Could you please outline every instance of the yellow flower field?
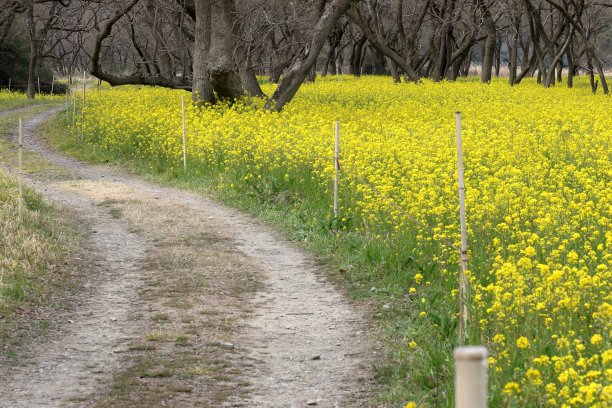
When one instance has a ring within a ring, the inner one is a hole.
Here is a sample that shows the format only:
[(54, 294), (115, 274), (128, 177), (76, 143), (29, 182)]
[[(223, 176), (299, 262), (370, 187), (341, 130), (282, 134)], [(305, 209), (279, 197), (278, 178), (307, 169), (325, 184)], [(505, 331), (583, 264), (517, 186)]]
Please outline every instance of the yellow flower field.
[[(418, 271), (407, 270), (415, 297), (423, 300), (415, 313), (420, 324), (436, 328), (436, 316), (455, 315), (458, 254), (440, 241), (460, 243), (454, 111), (462, 111), (470, 262), (470, 342), (489, 346), (492, 404), (516, 403), (520, 406), (576, 406), (609, 407), (612, 403), (612, 272), (610, 267), (612, 238), (612, 98), (591, 93), (585, 85), (570, 90), (563, 86), (547, 89), (530, 81), (512, 88), (501, 80), (485, 86), (472, 79), (451, 83), (394, 84), (386, 77), (334, 77), (303, 86), (295, 100), (280, 114), (263, 111), (261, 101), (209, 108), (187, 107), (188, 164), (191, 171), (216, 175), (219, 188), (270, 194), (291, 190), (303, 200), (318, 200), (332, 219), (333, 121), (340, 121), (341, 143), (340, 216), (333, 225), (389, 251), (387, 257), (401, 262), (409, 257), (419, 264), (436, 266)], [(189, 93), (159, 89), (125, 87), (88, 94), (85, 112), (84, 140), (163, 171), (182, 172), (181, 95), (189, 100)], [(417, 354), (427, 338), (408, 338)]]

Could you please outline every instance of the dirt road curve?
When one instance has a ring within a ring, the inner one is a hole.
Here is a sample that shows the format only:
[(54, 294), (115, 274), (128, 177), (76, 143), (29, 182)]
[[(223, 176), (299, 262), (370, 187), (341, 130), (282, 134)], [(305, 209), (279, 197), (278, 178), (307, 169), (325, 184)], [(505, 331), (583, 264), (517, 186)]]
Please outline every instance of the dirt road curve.
[(370, 350), (363, 315), (332, 286), (310, 256), (292, 246), (252, 218), (196, 194), (150, 184), (108, 166), (95, 166), (77, 162), (50, 150), (40, 137), (39, 127), (58, 111), (53, 109), (25, 122), (25, 146), (48, 164), (48, 170), (31, 175), (29, 181), (41, 194), (76, 216), (89, 235), (83, 263), (86, 286), (71, 299), (72, 307), (54, 316), (51, 334), (25, 344), (15, 358), (0, 357), (0, 407), (152, 406), (339, 407), (373, 406), (368, 400)]

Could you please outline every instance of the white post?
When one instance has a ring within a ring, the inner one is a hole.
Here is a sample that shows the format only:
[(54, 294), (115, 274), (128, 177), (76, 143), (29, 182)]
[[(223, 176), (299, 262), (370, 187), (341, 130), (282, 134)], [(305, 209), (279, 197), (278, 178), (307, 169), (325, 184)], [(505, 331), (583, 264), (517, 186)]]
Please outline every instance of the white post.
[(461, 238), (460, 257), (459, 280), (459, 344), (463, 345), (467, 337), (467, 327), (468, 311), (467, 307), (468, 285), (466, 274), (468, 267), (467, 236), (465, 201), (465, 190), (463, 160), (462, 138), (461, 119), (461, 114), (458, 110), (456, 115), (457, 150), (458, 156), (458, 184), (460, 207), (460, 218)]
[(488, 354), (486, 347), (480, 346), (473, 346), (469, 347), (457, 347), (453, 353), (455, 362), (455, 408), (487, 408), (487, 400), (488, 374), (487, 372)]
[(334, 217), (337, 219), (339, 215), (338, 197), (339, 193), (339, 172), (340, 168), (339, 159), (339, 123), (337, 120), (334, 127), (335, 129), (335, 136), (334, 159), (334, 166), (335, 170), (334, 183), (334, 192), (333, 203)]
[(182, 131), (183, 153), (183, 157), (184, 171), (186, 174), (187, 170), (187, 160), (186, 139), (186, 128), (185, 107), (185, 100), (183, 95), (182, 98)]
[(22, 172), (23, 162), (22, 164), (23, 159), (23, 155), (22, 151), (23, 147), (23, 134), (22, 123), (22, 119), (20, 116), (19, 120), (19, 124), (18, 147), (18, 180), (19, 184), (18, 203), (18, 214), (20, 219), (22, 218), (23, 196), (23, 183), (22, 178), (23, 170)]
[(54, 76), (52, 76), (51, 92), (51, 95), (53, 95), (54, 91)]

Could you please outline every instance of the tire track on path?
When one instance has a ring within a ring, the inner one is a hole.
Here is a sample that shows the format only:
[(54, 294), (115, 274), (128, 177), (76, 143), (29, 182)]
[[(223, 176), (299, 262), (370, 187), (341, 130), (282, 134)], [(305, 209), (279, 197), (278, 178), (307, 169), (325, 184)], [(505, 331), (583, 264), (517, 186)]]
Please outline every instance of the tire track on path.
[[(56, 108), (37, 116), (26, 123), (25, 147), (71, 175), (72, 184), (51, 183), (43, 178), (30, 180), (37, 190), (49, 198), (76, 211), (98, 231), (93, 241), (103, 261), (108, 288), (102, 285), (91, 300), (91, 312), (79, 313), (72, 331), (66, 331), (61, 346), (37, 350), (28, 365), (7, 371), (0, 367), (0, 395), (9, 395), (13, 402), (25, 397), (26, 404), (5, 406), (70, 406), (70, 395), (95, 392), (90, 366), (95, 363), (105, 374), (122, 369), (122, 363), (111, 352), (125, 347), (125, 343), (144, 330), (134, 320), (146, 307), (134, 294), (142, 284), (140, 261), (152, 244), (131, 231), (126, 223), (112, 218), (99, 207), (100, 201), (109, 197), (138, 200), (148, 205), (164, 205), (185, 213), (224, 243), (229, 252), (239, 252), (247, 268), (251, 264), (263, 285), (244, 307), (251, 312), (250, 317), (238, 319), (235, 328), (231, 358), (236, 366), (245, 367), (233, 383), (248, 383), (247, 392), (230, 393), (223, 406), (300, 407), (311, 405), (322, 407), (359, 407), (374, 406), (368, 400), (370, 354), (366, 320), (361, 310), (355, 307), (324, 277), (324, 273), (312, 257), (288, 243), (271, 230), (248, 216), (194, 193), (158, 186), (127, 175), (112, 167), (85, 164), (66, 157), (50, 149), (40, 138), (37, 129), (60, 109)], [(19, 391), (40, 388), (53, 404), (37, 405), (40, 400)], [(107, 334), (102, 343), (87, 340), (94, 326)], [(109, 323), (107, 310), (111, 307), (116, 318)], [(89, 189), (78, 183), (90, 183), (97, 188)], [(95, 191), (103, 182), (108, 190)], [(90, 406), (82, 401), (75, 406)]]

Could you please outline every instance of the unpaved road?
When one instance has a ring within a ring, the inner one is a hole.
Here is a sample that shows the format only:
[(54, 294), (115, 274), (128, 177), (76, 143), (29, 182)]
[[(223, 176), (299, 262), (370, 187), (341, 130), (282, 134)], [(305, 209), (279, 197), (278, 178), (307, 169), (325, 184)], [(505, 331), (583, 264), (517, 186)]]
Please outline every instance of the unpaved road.
[(28, 182), (49, 199), (76, 216), (89, 234), (83, 265), (87, 284), (72, 300), (69, 310), (56, 314), (50, 335), (26, 343), (14, 359), (0, 357), (0, 407), (128, 406), (362, 407), (373, 406), (369, 394), (371, 353), (364, 314), (325, 279), (325, 274), (312, 258), (248, 216), (196, 194), (147, 183), (111, 167), (83, 164), (54, 152), (41, 140), (39, 127), (58, 111), (54, 108), (25, 122), (25, 145), (53, 170), (30, 175)]

